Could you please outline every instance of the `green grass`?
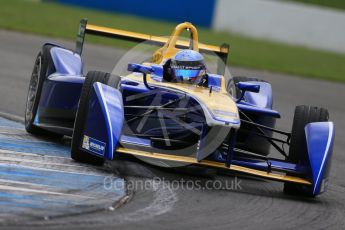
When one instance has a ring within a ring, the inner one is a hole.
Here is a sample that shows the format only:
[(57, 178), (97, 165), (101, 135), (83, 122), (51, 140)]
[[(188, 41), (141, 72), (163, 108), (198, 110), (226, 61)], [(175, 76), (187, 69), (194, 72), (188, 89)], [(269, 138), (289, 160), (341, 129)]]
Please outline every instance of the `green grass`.
[[(53, 37), (58, 37), (75, 40), (78, 26), (79, 20), (84, 17), (88, 18), (90, 23), (111, 27), (133, 31), (165, 36), (170, 34), (176, 24), (117, 14), (111, 14), (78, 8), (64, 6), (51, 3), (39, 3), (30, 1), (10, 0), (0, 0), (0, 28), (45, 35)], [(203, 28), (199, 28), (199, 35), (201, 42), (217, 45), (225, 42), (230, 44), (231, 50), (229, 64), (233, 65), (295, 74), (310, 77), (341, 82), (345, 82), (345, 55), (310, 49), (250, 38), (235, 34), (210, 32), (210, 30)], [(101, 44), (121, 46), (126, 45), (109, 39), (105, 39), (89, 36), (87, 41)]]
[(289, 0), (292, 1), (303, 3), (318, 5), (323, 6), (330, 7), (332, 8), (344, 10), (345, 8), (345, 1), (343, 0)]

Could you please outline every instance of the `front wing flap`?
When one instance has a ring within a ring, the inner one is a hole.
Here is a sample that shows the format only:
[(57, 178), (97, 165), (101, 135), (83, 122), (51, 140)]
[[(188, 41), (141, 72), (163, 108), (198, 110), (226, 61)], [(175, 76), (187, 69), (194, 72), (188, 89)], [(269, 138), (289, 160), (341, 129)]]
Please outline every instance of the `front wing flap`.
[(312, 191), (313, 195), (317, 195), (326, 191), (328, 184), (329, 171), (331, 164), (331, 159), (335, 134), (334, 130), (334, 126), (333, 122), (315, 122), (313, 123), (309, 123), (305, 128), (305, 132), (306, 136), (308, 153), (310, 168), (310, 173), (312, 181)]
[(89, 103), (89, 109), (84, 131), (82, 148), (87, 151), (95, 155), (111, 160), (113, 159), (113, 150), (117, 147), (124, 121), (122, 95), (120, 91), (107, 85), (96, 82), (93, 86)]

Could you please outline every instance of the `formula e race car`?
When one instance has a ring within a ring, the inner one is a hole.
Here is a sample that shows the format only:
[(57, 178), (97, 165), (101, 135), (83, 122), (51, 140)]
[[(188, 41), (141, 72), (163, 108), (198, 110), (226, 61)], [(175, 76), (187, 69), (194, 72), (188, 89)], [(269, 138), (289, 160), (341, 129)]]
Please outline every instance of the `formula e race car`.
[[(268, 82), (253, 78), (243, 77), (234, 77), (227, 75), (226, 64), (229, 51), (229, 45), (214, 46), (199, 43), (197, 29), (190, 23), (179, 23), (169, 38), (159, 37), (88, 24), (84, 18), (80, 24), (75, 50), (70, 50), (53, 43), (44, 44), (36, 59), (29, 87), (25, 115), (25, 127), (30, 134), (60, 137), (65, 135), (71, 137), (71, 156), (74, 160), (99, 165), (103, 164), (105, 159), (109, 160), (135, 157), (147, 162), (161, 166), (177, 167), (189, 165), (214, 168), (284, 182), (284, 192), (291, 194), (299, 194), (313, 197), (325, 191), (327, 187), (334, 137), (334, 126), (326, 109), (312, 106), (301, 105), (296, 107), (291, 132), (282, 131), (275, 129), (275, 123), (280, 114), (272, 108), (272, 88)], [(83, 76), (83, 63), (81, 55), (86, 34), (96, 35), (138, 43), (145, 42), (153, 46), (158, 46), (149, 60), (138, 63), (126, 63), (127, 74), (119, 75), (96, 71), (91, 71)], [(210, 73), (203, 55), (210, 55), (215, 58), (210, 58), (216, 65), (215, 73)], [(273, 152), (282, 156), (274, 158), (268, 155)], [(190, 36), (183, 40), (182, 33), (186, 33)]]

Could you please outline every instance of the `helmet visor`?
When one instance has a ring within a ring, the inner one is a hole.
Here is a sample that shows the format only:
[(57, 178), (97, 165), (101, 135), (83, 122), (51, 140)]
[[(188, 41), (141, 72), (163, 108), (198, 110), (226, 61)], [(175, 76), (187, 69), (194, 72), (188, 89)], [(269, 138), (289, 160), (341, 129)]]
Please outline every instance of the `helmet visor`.
[(201, 77), (206, 74), (205, 66), (203, 62), (201, 61), (172, 61), (171, 70), (171, 74), (173, 78), (176, 82), (190, 83), (194, 83), (195, 82)]
[(177, 81), (175, 82), (193, 83), (205, 74), (205, 72), (203, 69), (195, 70), (177, 69), (173, 69), (172, 74), (173, 78)]

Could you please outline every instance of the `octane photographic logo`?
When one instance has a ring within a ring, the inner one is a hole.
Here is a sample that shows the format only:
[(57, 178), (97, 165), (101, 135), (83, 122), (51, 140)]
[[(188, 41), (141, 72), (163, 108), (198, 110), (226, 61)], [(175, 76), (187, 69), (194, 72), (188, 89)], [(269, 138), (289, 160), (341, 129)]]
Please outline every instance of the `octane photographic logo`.
[[(144, 141), (141, 145), (132, 145), (133, 141), (136, 142), (144, 138), (154, 148), (153, 152), (158, 153), (170, 154), (179, 156), (196, 158), (197, 151), (203, 151), (203, 155), (208, 155), (218, 149), (227, 137), (230, 131), (229, 127), (213, 126), (206, 126), (206, 119), (200, 117), (200, 112), (208, 108), (203, 108), (198, 104), (194, 98), (183, 92), (174, 92), (176, 99), (168, 98), (172, 93), (173, 89), (159, 87), (155, 87), (154, 81), (160, 77), (151, 76), (152, 81), (148, 83), (151, 88), (135, 94), (131, 93), (123, 94), (125, 113), (124, 129), (126, 135), (133, 137), (129, 142), (123, 141), (122, 144), (125, 147), (138, 150), (143, 150)], [(143, 42), (128, 50), (117, 62), (111, 74), (120, 76), (124, 82), (128, 76), (132, 74), (131, 80), (127, 81), (133, 81), (133, 76), (137, 79), (138, 87), (145, 87), (142, 80), (144, 74), (128, 72), (127, 68), (129, 63), (151, 63), (162, 64), (162, 59), (159, 53), (159, 47), (153, 45), (148, 42)], [(203, 54), (204, 60), (206, 64), (208, 73), (217, 73), (217, 69), (219, 64), (226, 66), (215, 53), (208, 53), (207, 55)], [(163, 167), (175, 167), (188, 165), (190, 163), (170, 162), (137, 156), (140, 160)], [(235, 87), (230, 73), (228, 67), (225, 67), (224, 82), (229, 82), (228, 92), (235, 97)], [(187, 87), (197, 87), (191, 84)], [(131, 87), (136, 86), (131, 83)], [(119, 88), (123, 93), (123, 88)], [(212, 90), (220, 90), (216, 88)]]
[(239, 191), (243, 190), (242, 184), (242, 180), (236, 176), (231, 179), (187, 179), (183, 178), (175, 179), (168, 179), (164, 177), (153, 177), (152, 179), (140, 180), (132, 180), (126, 181), (125, 185), (122, 180), (118, 180), (118, 178), (113, 176), (106, 176), (103, 181), (103, 185), (105, 190), (116, 190), (123, 189), (123, 187), (126, 186), (126, 190), (133, 191), (139, 191), (152, 190), (152, 188), (159, 187), (166, 188), (173, 191), (182, 190), (189, 191), (212, 190), (218, 190)]

